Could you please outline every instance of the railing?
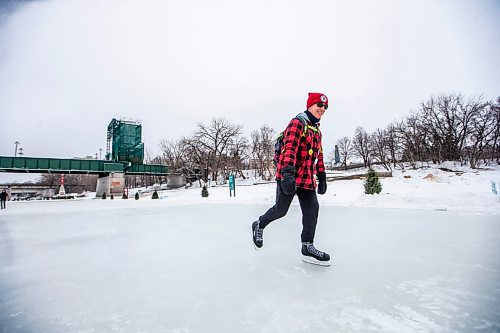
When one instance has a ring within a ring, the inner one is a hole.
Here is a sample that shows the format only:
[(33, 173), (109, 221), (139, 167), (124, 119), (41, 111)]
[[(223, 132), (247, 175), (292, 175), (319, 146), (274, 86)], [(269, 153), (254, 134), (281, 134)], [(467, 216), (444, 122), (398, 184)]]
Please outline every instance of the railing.
[(0, 156), (0, 172), (25, 173), (47, 173), (70, 174), (96, 174), (103, 175), (115, 172), (124, 172), (125, 174), (148, 175), (164, 175), (168, 174), (168, 170), (166, 166), (160, 165), (137, 164), (127, 167), (125, 163), (100, 160), (70, 159), (45, 158), (25, 157), (14, 157)]

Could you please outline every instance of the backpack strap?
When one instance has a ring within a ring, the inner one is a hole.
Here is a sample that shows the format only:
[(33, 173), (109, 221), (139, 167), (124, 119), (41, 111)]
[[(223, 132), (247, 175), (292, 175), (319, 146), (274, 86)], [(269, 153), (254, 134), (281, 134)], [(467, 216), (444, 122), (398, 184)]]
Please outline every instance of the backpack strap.
[[(305, 137), (306, 134), (308, 129), (312, 130), (315, 133), (319, 133), (321, 136), (321, 132), (318, 126), (310, 124), (310, 122), (306, 114), (304, 112), (299, 114), (294, 118), (301, 120), (304, 126), (304, 129), (302, 133), (302, 137)], [(308, 152), (311, 156), (313, 154), (313, 150), (312, 150), (310, 145), (308, 142), (307, 146)], [(322, 147), (320, 147), (319, 152), (320, 154), (322, 151)]]
[(300, 113), (294, 118), (301, 120), (304, 126), (304, 130), (302, 134), (302, 136), (303, 138), (306, 134), (308, 129), (313, 130), (313, 132), (317, 133), (321, 133), (318, 127), (313, 125), (309, 125), (309, 121), (306, 114), (304, 113)]
[(299, 119), (302, 122), (304, 129), (301, 136), (304, 137), (306, 134), (309, 127), (307, 117), (304, 113), (299, 113), (295, 118), (295, 119)]

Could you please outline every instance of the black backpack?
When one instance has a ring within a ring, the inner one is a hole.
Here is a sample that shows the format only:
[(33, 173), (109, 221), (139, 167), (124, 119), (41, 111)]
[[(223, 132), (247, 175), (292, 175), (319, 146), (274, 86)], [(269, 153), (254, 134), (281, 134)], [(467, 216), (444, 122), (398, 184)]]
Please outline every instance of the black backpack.
[[(275, 152), (273, 160), (275, 166), (277, 166), (281, 154), (283, 149), (284, 143), (284, 139), (283, 141), (285, 130), (281, 132), (280, 132), (276, 140), (275, 145)], [(304, 130), (302, 134), (304, 137), (306, 133), (308, 128), (307, 121), (304, 115), (300, 114), (293, 118), (294, 119), (300, 119), (304, 126)]]

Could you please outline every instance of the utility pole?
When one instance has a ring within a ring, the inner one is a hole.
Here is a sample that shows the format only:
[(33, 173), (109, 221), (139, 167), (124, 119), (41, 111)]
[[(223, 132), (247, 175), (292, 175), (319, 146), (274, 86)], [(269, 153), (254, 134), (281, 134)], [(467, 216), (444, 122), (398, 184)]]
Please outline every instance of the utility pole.
[(102, 153), (103, 149), (101, 148), (99, 148), (99, 159), (102, 160)]
[(15, 143), (15, 158), (17, 156), (18, 146), (20, 143), (21, 142), (17, 141)]

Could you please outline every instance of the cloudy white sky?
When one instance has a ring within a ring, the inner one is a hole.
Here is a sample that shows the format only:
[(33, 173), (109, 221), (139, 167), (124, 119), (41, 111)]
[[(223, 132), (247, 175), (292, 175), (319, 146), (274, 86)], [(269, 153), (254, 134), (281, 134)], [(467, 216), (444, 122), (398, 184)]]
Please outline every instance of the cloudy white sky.
[(46, 0), (42, 1), (20, 1), (0, 9), (0, 155), (14, 155), (14, 141), (20, 141), (26, 156), (65, 157), (93, 155), (106, 145), (106, 128), (112, 118), (140, 119), (143, 125), (143, 140), (147, 149), (156, 153), (160, 139), (176, 139), (191, 135), (199, 122), (207, 123), (214, 117), (224, 117), (232, 123), (243, 125), (246, 136), (265, 123), (280, 131), (294, 115), (304, 110), (308, 91), (324, 92), (330, 99), (330, 107), (322, 121), (325, 150), (330, 151), (341, 136), (352, 136), (357, 125), (370, 131), (402, 118), (433, 94), (458, 93), (495, 98), (500, 95), (500, 1), (394, 0), (366, 1), (313, 0), (191, 1), (79, 0)]

